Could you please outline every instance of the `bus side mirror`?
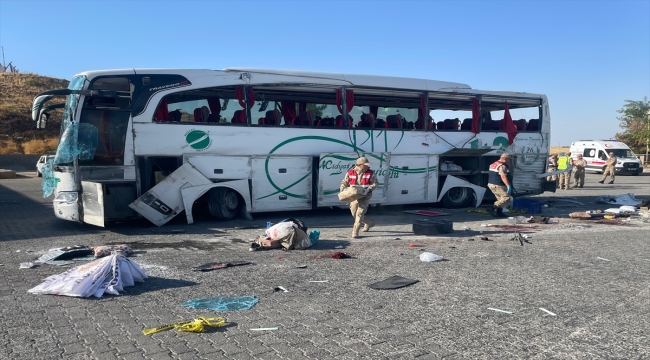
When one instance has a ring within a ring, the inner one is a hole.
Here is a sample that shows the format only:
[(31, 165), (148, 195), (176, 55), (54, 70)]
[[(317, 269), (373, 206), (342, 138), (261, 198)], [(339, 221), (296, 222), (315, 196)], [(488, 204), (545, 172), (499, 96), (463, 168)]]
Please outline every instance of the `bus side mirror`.
[(38, 121), (40, 120), (41, 110), (43, 106), (44, 103), (50, 100), (53, 96), (54, 95), (42, 95), (36, 97), (33, 102), (32, 111), (32, 120), (34, 121)]
[(49, 118), (49, 114), (45, 112), (41, 112), (41, 114), (39, 119), (37, 122), (37, 129), (44, 129), (46, 126), (47, 121)]

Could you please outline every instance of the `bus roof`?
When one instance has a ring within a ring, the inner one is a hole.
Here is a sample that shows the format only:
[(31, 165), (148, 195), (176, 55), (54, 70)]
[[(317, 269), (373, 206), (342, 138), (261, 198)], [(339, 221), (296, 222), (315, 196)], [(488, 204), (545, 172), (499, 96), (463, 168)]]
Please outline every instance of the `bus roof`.
[(469, 85), (461, 83), (413, 78), (385, 76), (352, 74), (321, 72), (294, 70), (231, 67), (220, 70), (197, 69), (161, 68), (140, 68), (86, 71), (78, 74), (93, 78), (99, 76), (109, 76), (131, 74), (178, 74), (187, 78), (213, 76), (217, 72), (246, 72), (258, 74), (281, 76), (290, 76), (304, 78), (324, 79), (348, 83), (352, 86), (382, 88), (405, 89), (419, 91), (428, 91), (451, 92), (467, 94), (477, 94), (494, 95), (506, 97), (533, 98), (538, 99), (544, 95), (524, 92), (500, 91), (495, 91), (472, 89)]

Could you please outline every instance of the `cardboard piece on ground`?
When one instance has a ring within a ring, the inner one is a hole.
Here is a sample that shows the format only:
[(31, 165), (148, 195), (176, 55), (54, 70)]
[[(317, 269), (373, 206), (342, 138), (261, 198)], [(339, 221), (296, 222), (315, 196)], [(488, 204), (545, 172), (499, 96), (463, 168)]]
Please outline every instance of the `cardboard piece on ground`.
[(411, 210), (407, 211), (402, 211), (405, 213), (410, 213), (418, 215), (429, 216), (433, 217), (438, 216), (444, 216), (449, 215), (449, 213), (445, 213), (432, 211), (422, 210)]
[(613, 205), (624, 205), (637, 206), (643, 202), (635, 198), (633, 193), (629, 193), (615, 196), (605, 195), (599, 196), (596, 201), (598, 203), (603, 203)]
[(448, 175), (442, 188), (439, 194), (438, 202), (440, 202), (445, 193), (450, 189), (454, 187), (467, 187), (473, 189), (476, 195), (476, 203), (475, 207), (478, 207), (481, 203), (485, 193), (486, 188), (475, 185), (463, 179)]
[(420, 281), (406, 278), (399, 276), (393, 276), (387, 279), (369, 285), (369, 287), (377, 290), (396, 289), (414, 284)]

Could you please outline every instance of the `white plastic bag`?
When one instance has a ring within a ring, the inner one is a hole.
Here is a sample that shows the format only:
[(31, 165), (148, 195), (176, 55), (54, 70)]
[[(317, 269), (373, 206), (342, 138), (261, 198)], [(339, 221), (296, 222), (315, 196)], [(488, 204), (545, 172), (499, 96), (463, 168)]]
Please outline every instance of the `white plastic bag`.
[(279, 240), (288, 236), (293, 229), (294, 222), (281, 222), (272, 226), (266, 230), (266, 236), (272, 240)]
[(422, 252), (419, 257), (421, 261), (426, 262), (430, 262), (439, 261), (443, 259), (443, 257), (439, 255), (434, 254), (429, 252)]

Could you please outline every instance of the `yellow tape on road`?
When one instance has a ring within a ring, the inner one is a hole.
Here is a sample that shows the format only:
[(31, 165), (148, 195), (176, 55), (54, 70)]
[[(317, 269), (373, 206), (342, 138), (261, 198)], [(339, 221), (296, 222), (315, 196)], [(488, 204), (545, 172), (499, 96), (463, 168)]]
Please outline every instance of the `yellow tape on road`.
[(220, 317), (212, 318), (208, 318), (200, 317), (191, 321), (181, 322), (164, 325), (158, 327), (146, 329), (142, 330), (144, 335), (148, 335), (172, 329), (176, 329), (181, 332), (204, 332), (207, 327), (222, 327), (225, 323), (225, 319)]

